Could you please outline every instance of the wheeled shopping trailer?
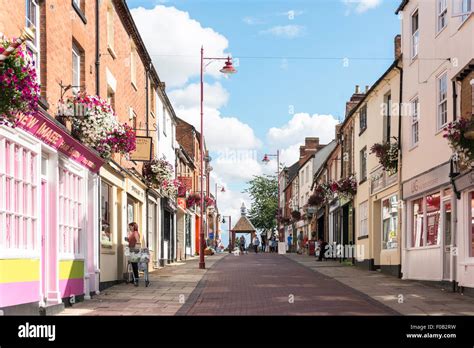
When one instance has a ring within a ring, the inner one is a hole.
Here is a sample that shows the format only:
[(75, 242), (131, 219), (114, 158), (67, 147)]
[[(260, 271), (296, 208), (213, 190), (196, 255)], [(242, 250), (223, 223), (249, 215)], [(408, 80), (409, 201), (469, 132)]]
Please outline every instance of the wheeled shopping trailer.
[(149, 278), (149, 268), (148, 266), (150, 258), (149, 250), (147, 248), (137, 249), (133, 249), (131, 250), (127, 247), (124, 254), (127, 259), (127, 270), (125, 282), (128, 283), (132, 283), (132, 282), (138, 286), (139, 279), (136, 279), (134, 274), (133, 269), (132, 263), (137, 263), (139, 275), (142, 272), (144, 277), (145, 282), (145, 286), (148, 287), (150, 283)]

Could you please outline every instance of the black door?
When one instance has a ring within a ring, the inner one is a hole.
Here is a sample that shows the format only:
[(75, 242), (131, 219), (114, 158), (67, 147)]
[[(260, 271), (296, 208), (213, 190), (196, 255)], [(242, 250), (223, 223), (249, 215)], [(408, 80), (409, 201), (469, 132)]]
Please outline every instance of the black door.
[(318, 219), (317, 227), (318, 233), (317, 238), (319, 239), (323, 239), (324, 241), (324, 235), (325, 225), (324, 223), (325, 219), (324, 215), (319, 218)]
[(342, 244), (346, 246), (349, 242), (349, 204), (347, 204), (343, 207), (342, 212)]

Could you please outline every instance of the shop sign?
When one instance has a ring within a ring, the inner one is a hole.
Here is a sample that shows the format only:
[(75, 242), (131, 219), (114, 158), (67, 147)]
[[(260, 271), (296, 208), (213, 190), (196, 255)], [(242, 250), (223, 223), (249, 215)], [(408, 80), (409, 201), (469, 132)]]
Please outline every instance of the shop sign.
[(151, 161), (152, 157), (152, 146), (153, 144), (152, 137), (137, 136), (136, 139), (136, 149), (134, 152), (130, 153), (130, 160), (135, 161)]
[(457, 179), (456, 180), (456, 185), (458, 190), (461, 191), (473, 186), (474, 184), (474, 172), (472, 171), (468, 173)]
[(186, 187), (186, 191), (191, 191), (192, 189), (192, 177), (184, 176), (178, 176), (178, 180)]
[(19, 115), (17, 126), (28, 132), (46, 144), (52, 147), (85, 167), (96, 174), (105, 161), (99, 157), (90, 149), (75, 139), (57, 124), (48, 116), (39, 112), (34, 115)]
[(385, 188), (391, 185), (397, 181), (397, 174), (388, 175), (388, 174), (383, 168), (379, 168), (379, 169), (372, 173), (370, 179), (370, 186), (371, 194), (373, 194), (380, 191)]
[(427, 173), (421, 175), (405, 182), (403, 185), (403, 199), (407, 199), (422, 193), (436, 188), (442, 185), (447, 183), (449, 180), (449, 163), (447, 163), (434, 169)]
[(142, 200), (143, 201), (145, 195), (144, 190), (139, 187), (129, 180), (128, 183), (128, 193), (132, 194), (134, 196), (138, 199)]

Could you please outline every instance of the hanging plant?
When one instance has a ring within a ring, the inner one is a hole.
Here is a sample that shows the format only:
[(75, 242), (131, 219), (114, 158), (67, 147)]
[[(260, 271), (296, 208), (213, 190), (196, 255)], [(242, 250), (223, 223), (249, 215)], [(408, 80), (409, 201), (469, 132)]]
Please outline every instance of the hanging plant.
[(357, 191), (357, 183), (356, 179), (354, 175), (332, 182), (330, 185), (332, 192), (337, 194), (342, 197), (348, 199), (350, 199), (355, 196), (355, 195)]
[(469, 120), (462, 118), (461, 119), (451, 122), (445, 127), (443, 137), (447, 139), (457, 158), (456, 158), (463, 169), (474, 168), (474, 141), (472, 137), (474, 130), (474, 120)]
[(193, 193), (188, 196), (186, 200), (186, 206), (190, 208), (191, 208), (196, 205), (200, 204), (200, 194), (197, 193)]
[(376, 143), (371, 147), (370, 152), (371, 154), (375, 154), (383, 168), (386, 171), (391, 175), (396, 173), (398, 170), (398, 141), (392, 143), (388, 142), (380, 143)]
[[(72, 135), (86, 145), (96, 150), (102, 158), (109, 159), (114, 151), (114, 148), (120, 152), (123, 150), (122, 146), (127, 147), (133, 147), (132, 144), (123, 144), (128, 141), (121, 140), (130, 132), (129, 128), (125, 129), (119, 123), (111, 106), (106, 100), (94, 95), (89, 95), (84, 92), (81, 92), (69, 97), (64, 101), (59, 102), (60, 115), (70, 119), (72, 123)], [(120, 139), (115, 139), (116, 135)], [(81, 112), (77, 113), (78, 109)]]
[(108, 133), (106, 139), (102, 140), (102, 144), (104, 144), (111, 152), (115, 153), (119, 153), (124, 155), (128, 154), (132, 152), (136, 149), (136, 136), (135, 131), (131, 127), (126, 124), (122, 125), (119, 125), (112, 131)]
[(185, 184), (183, 182), (179, 181), (178, 187), (177, 189), (178, 191), (177, 196), (181, 198), (185, 198), (187, 194), (187, 188)]
[(333, 194), (328, 184), (323, 183), (317, 185), (313, 194), (309, 197), (308, 201), (308, 205), (311, 206), (317, 206), (315, 207), (321, 206), (329, 202), (332, 198)]
[(297, 210), (295, 210), (291, 212), (291, 215), (293, 219), (294, 220), (296, 221), (301, 219), (301, 213)]
[(176, 197), (178, 192), (178, 188), (180, 184), (178, 180), (173, 179), (173, 166), (167, 161), (163, 158), (159, 159), (156, 158), (152, 160), (144, 163), (142, 173), (144, 177), (145, 181), (149, 186), (154, 188), (158, 190), (165, 197), (172, 198)]
[(215, 204), (215, 200), (210, 197), (205, 197), (205, 207), (213, 207)]
[[(0, 65), (0, 125), (16, 126), (18, 112), (30, 116), (38, 111), (38, 102), (40, 95), (40, 87), (37, 81), (37, 75), (32, 56), (23, 46), (20, 46), (7, 57)], [(0, 54), (4, 53), (7, 48), (12, 44), (13, 40), (9, 40), (3, 36), (0, 36)]]

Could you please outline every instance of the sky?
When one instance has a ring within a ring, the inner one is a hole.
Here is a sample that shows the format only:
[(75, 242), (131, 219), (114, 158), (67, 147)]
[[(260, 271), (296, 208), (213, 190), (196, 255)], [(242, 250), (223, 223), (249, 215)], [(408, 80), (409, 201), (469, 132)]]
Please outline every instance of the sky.
[[(200, 129), (199, 109), (200, 47), (204, 46), (205, 58), (233, 56), (238, 73), (229, 77), (218, 73), (224, 61), (206, 60), (204, 95), (204, 134), (212, 159), (212, 189), (217, 181), (227, 192), (218, 192), (218, 207), (222, 215), (231, 215), (235, 222), (239, 216), (242, 201), (250, 208), (250, 199), (244, 191), (246, 184), (254, 175), (274, 174), (278, 168), (275, 161), (265, 164), (260, 161), (265, 153), (274, 154), (280, 149), (282, 162), (289, 166), (298, 160), (300, 146), (308, 136), (319, 137), (322, 145), (334, 139), (334, 126), (344, 119), (345, 104), (358, 84), (363, 88), (374, 83), (393, 61), (393, 43), (395, 35), (400, 32), (400, 20), (394, 13), (401, 0), (126, 0), (160, 77), (166, 84), (166, 90), (177, 115)], [(223, 228), (223, 243), (227, 244), (227, 223)]]

